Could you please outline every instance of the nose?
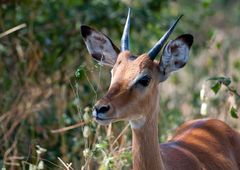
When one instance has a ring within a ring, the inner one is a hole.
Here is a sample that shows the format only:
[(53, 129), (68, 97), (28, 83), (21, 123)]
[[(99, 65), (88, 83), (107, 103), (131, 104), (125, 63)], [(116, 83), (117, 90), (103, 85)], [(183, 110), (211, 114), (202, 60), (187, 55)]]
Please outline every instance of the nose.
[(94, 110), (95, 109), (97, 113), (105, 113), (109, 111), (110, 107), (109, 105), (101, 105), (99, 106), (94, 106)]
[(96, 105), (95, 104), (94, 109), (93, 113), (92, 113), (94, 117), (98, 117), (100, 113), (101, 114), (104, 114), (108, 112), (110, 108), (110, 106), (108, 105)]

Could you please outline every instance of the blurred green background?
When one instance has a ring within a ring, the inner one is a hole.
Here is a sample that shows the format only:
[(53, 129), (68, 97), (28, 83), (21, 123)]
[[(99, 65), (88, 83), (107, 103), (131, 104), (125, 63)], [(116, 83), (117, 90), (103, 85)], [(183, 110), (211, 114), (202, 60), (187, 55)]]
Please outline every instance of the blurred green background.
[[(189, 33), (194, 35), (194, 44), (191, 50), (191, 57), (187, 66), (179, 72), (174, 74), (159, 87), (161, 91), (159, 125), (160, 132), (159, 139), (162, 143), (170, 138), (178, 126), (183, 122), (190, 119), (205, 117), (218, 118), (225, 121), (233, 128), (240, 129), (239, 119), (234, 119), (229, 112), (230, 108), (234, 107), (237, 115), (240, 104), (240, 98), (224, 87), (215, 95), (211, 89), (212, 83), (206, 80), (213, 76), (225, 76), (232, 79), (231, 87), (240, 92), (240, 2), (233, 0), (197, 0), (193, 2), (186, 0), (110, 0), (21, 0), (9, 1), (0, 1), (0, 158), (0, 169), (7, 169), (98, 169), (131, 169), (131, 132), (127, 122), (119, 122), (107, 127), (98, 126), (91, 118), (91, 109), (96, 100), (104, 94), (107, 90), (110, 79), (109, 68), (102, 67), (92, 60), (86, 49), (80, 34), (80, 28), (82, 24), (89, 25), (108, 35), (118, 46), (129, 6), (132, 10), (131, 27), (131, 49), (134, 54), (139, 54), (148, 51), (180, 14), (185, 14), (171, 37), (172, 39), (180, 34)], [(14, 31), (13, 29), (20, 24), (24, 28)]]

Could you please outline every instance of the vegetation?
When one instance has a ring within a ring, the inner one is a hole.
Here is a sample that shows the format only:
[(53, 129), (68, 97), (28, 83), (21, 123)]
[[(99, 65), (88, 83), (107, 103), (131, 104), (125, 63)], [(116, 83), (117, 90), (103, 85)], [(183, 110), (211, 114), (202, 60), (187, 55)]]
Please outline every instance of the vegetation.
[(22, 0), (0, 1), (0, 143), (0, 169), (88, 169), (92, 168), (109, 169), (131, 169), (131, 132), (127, 122), (121, 122), (105, 127), (96, 124), (91, 117), (91, 109), (96, 100), (106, 92), (110, 78), (109, 69), (98, 65), (91, 59), (80, 35), (80, 26), (84, 24), (89, 25), (103, 32), (113, 39), (115, 44), (119, 44), (128, 6), (132, 8), (131, 45), (132, 53), (139, 54), (148, 51), (167, 29), (170, 23), (181, 14), (185, 14), (171, 38), (183, 33), (191, 33), (195, 37), (190, 60), (187, 66), (180, 72), (175, 74), (166, 82), (160, 85), (161, 93), (160, 105), (159, 128), (162, 134), (158, 139), (163, 142), (170, 138), (178, 126), (184, 121), (196, 118), (209, 117), (222, 119), (234, 128), (240, 130), (239, 118), (240, 96), (240, 40), (240, 2), (232, 0), (199, 0), (194, 3), (184, 0), (173, 1), (167, 0), (158, 1), (154, 0), (124, 0), (120, 1), (96, 0), (91, 1), (83, 0)]

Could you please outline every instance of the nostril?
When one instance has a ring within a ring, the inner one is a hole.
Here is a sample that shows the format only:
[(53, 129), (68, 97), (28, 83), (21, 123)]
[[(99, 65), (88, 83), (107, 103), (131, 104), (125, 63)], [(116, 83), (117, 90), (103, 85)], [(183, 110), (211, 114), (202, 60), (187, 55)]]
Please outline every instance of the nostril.
[(110, 106), (109, 105), (106, 105), (102, 106), (97, 109), (96, 109), (98, 113), (103, 113), (107, 112), (110, 108)]

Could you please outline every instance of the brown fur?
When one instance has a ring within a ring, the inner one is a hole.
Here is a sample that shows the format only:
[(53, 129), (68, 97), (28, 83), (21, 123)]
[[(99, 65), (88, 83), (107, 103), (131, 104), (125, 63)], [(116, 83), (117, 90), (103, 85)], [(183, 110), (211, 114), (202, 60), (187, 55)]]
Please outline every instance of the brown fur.
[(236, 170), (240, 169), (239, 163), (240, 159), (239, 155), (240, 143), (239, 136), (236, 132), (223, 122), (219, 120), (213, 119), (201, 119), (188, 122), (182, 125), (178, 130), (175, 136), (168, 143), (162, 144), (160, 146), (162, 152), (163, 158), (165, 164), (171, 166), (166, 166), (167, 169), (196, 169), (197, 166), (198, 169), (217, 170)]
[[(120, 53), (114, 66), (111, 84), (106, 95), (95, 104), (98, 105), (110, 105), (110, 110), (105, 114), (107, 118), (112, 118), (112, 122), (119, 120), (130, 120), (138, 118), (140, 116), (144, 116), (146, 120), (144, 125), (138, 129), (132, 129), (133, 170), (161, 170), (165, 169), (170, 170), (200, 170), (204, 169), (211, 170), (235, 170), (240, 169), (240, 135), (220, 120), (208, 119), (196, 120), (187, 122), (178, 129), (175, 136), (167, 143), (161, 144), (159, 148), (158, 140), (157, 115), (159, 110), (158, 105), (159, 94), (158, 89), (158, 84), (159, 68), (157, 62), (152, 62), (145, 53), (134, 60), (131, 59), (131, 55), (129, 51)], [(140, 90), (130, 85), (131, 83), (142, 70), (146, 70), (151, 75), (152, 79), (148, 87), (145, 89)]]

